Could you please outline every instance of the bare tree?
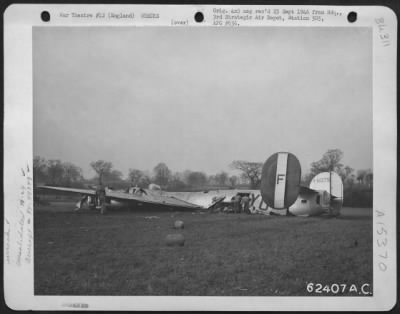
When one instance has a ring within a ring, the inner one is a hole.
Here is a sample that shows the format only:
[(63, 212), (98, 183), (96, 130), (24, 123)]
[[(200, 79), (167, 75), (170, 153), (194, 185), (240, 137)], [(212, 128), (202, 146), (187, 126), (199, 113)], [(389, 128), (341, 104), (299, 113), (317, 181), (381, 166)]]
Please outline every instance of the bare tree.
[(182, 178), (183, 178), (182, 174), (178, 173), (174, 173), (171, 177), (171, 179), (168, 185), (170, 189), (177, 190), (182, 189), (186, 187), (186, 185)]
[(192, 171), (187, 169), (188, 170), (182, 171), (184, 172), (180, 175), (182, 175), (182, 179), (185, 184), (189, 184), (189, 180), (188, 179), (189, 176)]
[(195, 172), (191, 172), (188, 177), (188, 184), (192, 186), (195, 186), (199, 187), (204, 186), (207, 181), (207, 177), (205, 173), (197, 171), (193, 171)]
[(102, 185), (103, 183), (103, 178), (104, 174), (110, 174), (113, 166), (111, 162), (104, 161), (102, 160), (97, 160), (99, 161), (91, 162), (90, 164), (97, 174), (98, 175), (99, 185)]
[(233, 175), (229, 177), (229, 181), (231, 186), (234, 187), (237, 185), (238, 181), (238, 177), (234, 175)]
[(373, 174), (371, 169), (360, 169), (359, 171), (358, 169), (356, 176), (357, 182), (361, 185), (365, 185), (369, 187), (370, 188), (372, 188), (373, 180)]
[(122, 179), (123, 175), (121, 171), (114, 169), (108, 172), (105, 172), (103, 176), (104, 180), (109, 181), (122, 181)]
[(162, 162), (160, 163), (154, 167), (154, 172), (155, 176), (154, 179), (155, 183), (156, 183), (162, 186), (166, 186), (170, 180), (171, 172), (165, 163)]
[(258, 187), (261, 181), (261, 175), (262, 167), (263, 163), (259, 162), (253, 162), (237, 160), (232, 162), (231, 167), (238, 170), (242, 171), (242, 176), (246, 178), (250, 181), (250, 188), (254, 189)]
[(357, 171), (356, 178), (359, 184), (363, 185), (364, 184), (364, 180), (367, 173), (367, 170), (363, 169), (361, 169)]
[(356, 176), (353, 174), (351, 174), (345, 179), (344, 184), (346, 186), (352, 188), (356, 180)]
[(217, 183), (216, 179), (216, 175), (210, 175), (208, 178), (208, 184), (211, 185), (215, 185)]
[(344, 164), (340, 163), (340, 162), (343, 156), (343, 152), (341, 150), (337, 149), (331, 149), (327, 151), (319, 161), (313, 162), (311, 164), (311, 173), (315, 175), (321, 172), (324, 172), (335, 171), (339, 173), (341, 172), (343, 165)]
[(341, 169), (340, 168), (338, 173), (341, 177), (343, 182), (346, 182), (347, 179), (351, 177), (351, 176), (354, 171), (354, 169), (348, 166), (346, 166)]
[(48, 175), (49, 183), (54, 185), (58, 185), (62, 182), (64, 175), (64, 167), (61, 161), (59, 160), (49, 160), (48, 163)]
[(239, 183), (243, 185), (250, 185), (250, 181), (248, 177), (245, 173), (241, 173), (239, 177)]
[(368, 187), (371, 189), (373, 184), (373, 174), (371, 169), (369, 169), (366, 174), (365, 177), (365, 181)]
[(129, 171), (128, 176), (132, 186), (134, 186), (138, 185), (140, 180), (144, 175), (143, 171), (136, 169), (129, 169)]
[(63, 176), (63, 185), (70, 186), (74, 184), (76, 184), (83, 181), (82, 170), (82, 169), (71, 163), (67, 162), (63, 163), (62, 162), (63, 169), (64, 167)]
[(215, 175), (215, 180), (217, 183), (217, 184), (221, 185), (225, 185), (227, 181), (229, 176), (228, 175), (226, 172), (223, 171)]
[(33, 160), (33, 183), (35, 188), (39, 182), (42, 183), (46, 183), (46, 182), (48, 178), (48, 163), (46, 159), (42, 157), (38, 156), (35, 156)]

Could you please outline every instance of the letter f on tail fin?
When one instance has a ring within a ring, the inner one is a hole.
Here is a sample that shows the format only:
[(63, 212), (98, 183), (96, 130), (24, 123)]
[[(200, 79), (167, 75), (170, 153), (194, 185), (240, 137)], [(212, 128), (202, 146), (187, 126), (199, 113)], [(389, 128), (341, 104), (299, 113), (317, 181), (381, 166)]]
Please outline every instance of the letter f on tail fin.
[(278, 153), (277, 160), (276, 173), (276, 177), (274, 197), (274, 208), (284, 208), (285, 199), (286, 181), (287, 169), (288, 153)]

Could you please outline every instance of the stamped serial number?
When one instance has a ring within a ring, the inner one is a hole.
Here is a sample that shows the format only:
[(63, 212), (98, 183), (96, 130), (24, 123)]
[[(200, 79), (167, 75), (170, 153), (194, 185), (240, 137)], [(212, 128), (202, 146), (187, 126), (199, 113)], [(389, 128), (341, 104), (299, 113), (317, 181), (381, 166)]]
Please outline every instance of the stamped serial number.
[(345, 294), (347, 293), (359, 295), (372, 295), (370, 284), (366, 283), (361, 285), (351, 284), (339, 284), (335, 283), (331, 284), (325, 284), (309, 282), (306, 287), (308, 293), (319, 294)]

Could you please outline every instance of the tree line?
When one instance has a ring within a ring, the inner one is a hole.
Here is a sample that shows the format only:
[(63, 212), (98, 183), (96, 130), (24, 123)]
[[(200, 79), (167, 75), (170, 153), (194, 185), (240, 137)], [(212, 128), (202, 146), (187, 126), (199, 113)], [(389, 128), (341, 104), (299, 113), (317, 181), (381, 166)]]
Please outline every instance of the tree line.
[(81, 168), (69, 162), (64, 162), (58, 159), (53, 159), (47, 160), (41, 156), (36, 156), (33, 161), (34, 181), (35, 186), (42, 185), (47, 185), (73, 187), (83, 187), (86, 185), (105, 185), (112, 186), (116, 188), (122, 188), (128, 185), (147, 188), (149, 184), (155, 183), (167, 190), (175, 190), (203, 188), (208, 186), (231, 188), (236, 187), (241, 184), (245, 186), (247, 183), (246, 178), (241, 178), (235, 175), (230, 175), (226, 172), (222, 171), (213, 175), (207, 175), (206, 172), (186, 170), (182, 172), (172, 172), (165, 163), (161, 162), (154, 167), (152, 172), (133, 168), (129, 169), (127, 177), (124, 180), (122, 171), (114, 169), (112, 162), (101, 160), (94, 161), (90, 163), (91, 168), (95, 171), (96, 176), (88, 179), (84, 178)]
[[(82, 169), (72, 163), (59, 160), (47, 160), (42, 157), (36, 156), (33, 161), (34, 177), (34, 183), (72, 187), (82, 187), (88, 184), (99, 184), (112, 186), (116, 188), (126, 188), (127, 185), (145, 188), (151, 183), (155, 183), (161, 186), (164, 190), (176, 191), (192, 190), (208, 188), (243, 188), (258, 189), (261, 181), (262, 162), (257, 162), (241, 160), (235, 160), (230, 164), (230, 168), (239, 172), (239, 175), (230, 175), (224, 171), (211, 175), (201, 171), (186, 170), (182, 172), (174, 172), (163, 162), (158, 163), (151, 172), (134, 168), (129, 169), (127, 177), (124, 179), (121, 171), (115, 169), (110, 161), (99, 160), (91, 162), (90, 165), (97, 175), (93, 178), (85, 179), (82, 174)], [(320, 172), (334, 171), (340, 175), (344, 184), (344, 190), (345, 202), (351, 202), (354, 206), (365, 201), (365, 206), (372, 205), (373, 173), (371, 169), (361, 169), (356, 171), (351, 167), (342, 163), (344, 153), (339, 149), (330, 149), (317, 161), (311, 163), (310, 170), (302, 176), (302, 184), (308, 186), (312, 178)]]
[(82, 169), (75, 165), (69, 162), (62, 162), (61, 160), (55, 159), (46, 160), (45, 158), (39, 156), (35, 156), (33, 160), (33, 175), (34, 185), (36, 186), (40, 184), (57, 185), (70, 187), (72, 186), (76, 187), (81, 186), (84, 179), (82, 173)]
[(202, 188), (213, 186), (216, 187), (229, 187), (233, 188), (240, 184), (246, 184), (246, 182), (241, 181), (239, 177), (235, 175), (230, 175), (226, 172), (222, 171), (213, 175), (207, 175), (205, 172), (199, 171), (186, 170), (182, 172), (172, 172), (165, 163), (161, 162), (154, 167), (152, 177), (148, 172), (137, 169), (129, 169), (128, 176), (129, 181), (132, 186), (146, 187), (150, 183), (155, 183), (159, 185), (164, 189), (169, 190), (178, 190)]

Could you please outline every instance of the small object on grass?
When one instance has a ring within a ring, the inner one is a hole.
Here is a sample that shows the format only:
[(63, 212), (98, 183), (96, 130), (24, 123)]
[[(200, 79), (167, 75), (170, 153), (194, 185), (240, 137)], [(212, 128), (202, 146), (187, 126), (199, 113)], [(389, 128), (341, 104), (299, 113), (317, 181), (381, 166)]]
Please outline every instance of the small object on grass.
[(185, 239), (183, 235), (181, 234), (168, 234), (165, 239), (166, 245), (169, 246), (184, 246)]
[(176, 220), (174, 224), (174, 228), (177, 229), (184, 229), (184, 222), (180, 220)]
[(158, 219), (161, 217), (155, 216), (146, 216), (143, 218), (148, 219)]

